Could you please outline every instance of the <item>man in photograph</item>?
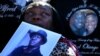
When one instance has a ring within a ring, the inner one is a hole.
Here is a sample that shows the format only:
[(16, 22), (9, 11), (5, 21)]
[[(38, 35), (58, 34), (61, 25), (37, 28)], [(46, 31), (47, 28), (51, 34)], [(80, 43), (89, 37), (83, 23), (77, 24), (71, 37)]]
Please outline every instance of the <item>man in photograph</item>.
[(45, 31), (41, 30), (40, 30), (36, 32), (29, 32), (30, 40), (28, 46), (23, 46), (16, 48), (13, 52), (9, 53), (11, 54), (7, 56), (43, 56), (40, 51), (40, 46), (46, 43), (47, 42), (47, 38), (45, 37), (47, 37), (47, 33)]

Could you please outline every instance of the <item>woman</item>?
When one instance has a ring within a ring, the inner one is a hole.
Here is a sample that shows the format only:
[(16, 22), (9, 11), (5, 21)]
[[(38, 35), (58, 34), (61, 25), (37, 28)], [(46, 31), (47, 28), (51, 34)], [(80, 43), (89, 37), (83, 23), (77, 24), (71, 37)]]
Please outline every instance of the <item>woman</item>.
[[(34, 2), (28, 5), (26, 10), (22, 17), (24, 17), (24, 21), (29, 22), (27, 23), (35, 24), (36, 25), (44, 28), (58, 33), (63, 34), (64, 30), (64, 26), (62, 21), (61, 20), (58, 16), (59, 16), (55, 9), (49, 4), (45, 2), (40, 2), (42, 1), (38, 2), (40, 1), (36, 2)], [(56, 46), (51, 53), (50, 56), (68, 56), (66, 55), (73, 56), (79, 56), (78, 52), (75, 46), (76, 45), (74, 45), (66, 38), (62, 36), (62, 37), (58, 42)]]

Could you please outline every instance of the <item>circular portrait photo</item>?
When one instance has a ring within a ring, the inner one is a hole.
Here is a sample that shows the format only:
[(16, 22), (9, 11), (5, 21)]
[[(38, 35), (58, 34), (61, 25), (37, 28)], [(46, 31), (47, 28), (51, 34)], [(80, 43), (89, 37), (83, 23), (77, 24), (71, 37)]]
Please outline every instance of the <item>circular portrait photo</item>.
[(81, 9), (77, 11), (70, 17), (70, 23), (69, 21), (70, 25), (70, 26), (72, 30), (76, 35), (81, 36), (87, 36), (94, 32), (95, 28), (96, 29), (98, 21), (98, 19), (97, 15), (93, 10), (89, 9)]

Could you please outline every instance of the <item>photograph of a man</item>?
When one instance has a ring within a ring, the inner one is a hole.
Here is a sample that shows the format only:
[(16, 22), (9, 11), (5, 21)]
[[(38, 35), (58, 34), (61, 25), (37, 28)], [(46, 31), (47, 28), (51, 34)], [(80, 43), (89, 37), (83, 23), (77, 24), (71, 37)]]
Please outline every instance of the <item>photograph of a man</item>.
[(47, 41), (47, 33), (46, 32), (42, 30), (38, 30), (37, 32), (31, 32), (29, 33), (30, 39), (28, 46), (23, 46), (16, 48), (12, 53), (11, 51), (10, 55), (7, 56), (43, 56), (40, 51), (40, 46), (46, 43)]

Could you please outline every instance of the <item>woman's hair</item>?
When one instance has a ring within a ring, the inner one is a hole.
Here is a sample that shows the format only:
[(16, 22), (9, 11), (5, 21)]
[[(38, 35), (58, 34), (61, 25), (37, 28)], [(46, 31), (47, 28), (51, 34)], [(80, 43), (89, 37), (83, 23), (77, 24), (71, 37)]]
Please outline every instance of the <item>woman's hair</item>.
[[(23, 14), (21, 18), (23, 20), (25, 19), (23, 18), (25, 13), (26, 10), (27, 12), (27, 9), (32, 8), (34, 6), (47, 6), (51, 8), (53, 13), (52, 18), (52, 23), (53, 31), (59, 33), (64, 33), (64, 26), (59, 14), (58, 14), (57, 10), (48, 3), (44, 2), (32, 2), (34, 3), (30, 3), (26, 8), (26, 9)], [(50, 28), (49, 30), (51, 30)]]

